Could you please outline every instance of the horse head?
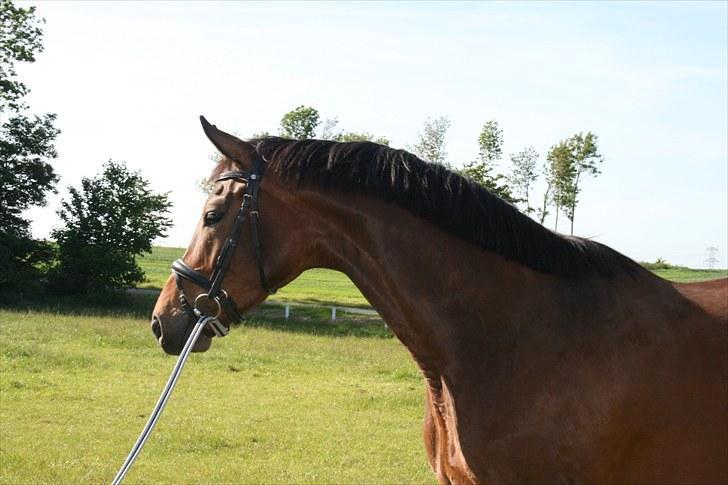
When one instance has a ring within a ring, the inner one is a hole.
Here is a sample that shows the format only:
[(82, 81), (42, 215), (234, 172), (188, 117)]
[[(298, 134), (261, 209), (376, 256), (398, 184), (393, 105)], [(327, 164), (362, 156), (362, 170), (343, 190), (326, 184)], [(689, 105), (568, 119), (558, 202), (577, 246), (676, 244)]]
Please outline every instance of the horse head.
[(290, 193), (272, 171), (266, 173), (268, 162), (257, 152), (256, 145), (219, 130), (201, 117), (204, 133), (223, 156), (210, 178), (212, 189), (205, 203), (194, 235), (183, 257), (173, 264), (173, 273), (166, 283), (155, 305), (151, 325), (154, 334), (166, 352), (177, 355), (182, 348), (198, 315), (218, 316), (218, 328), (206, 328), (193, 350), (199, 352), (209, 349), (214, 333), (225, 334), (232, 323), (241, 320), (240, 315), (263, 301), (271, 292), (296, 277), (303, 269), (302, 249), (306, 247), (302, 233), (305, 227), (299, 211), (295, 214), (290, 208)]

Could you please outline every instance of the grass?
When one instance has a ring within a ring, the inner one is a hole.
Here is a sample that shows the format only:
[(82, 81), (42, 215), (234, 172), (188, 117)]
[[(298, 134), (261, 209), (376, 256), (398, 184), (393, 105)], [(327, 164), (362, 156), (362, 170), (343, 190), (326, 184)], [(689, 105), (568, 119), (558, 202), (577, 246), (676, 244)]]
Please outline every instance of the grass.
[(682, 267), (672, 267), (668, 268), (651, 270), (656, 274), (665, 279), (678, 282), (695, 282), (728, 277), (728, 270), (722, 269), (713, 270), (705, 269), (694, 269)]
[[(310, 314), (300, 313), (289, 323), (259, 315), (223, 339), (216, 340), (208, 353), (193, 355), (149, 442), (126, 479), (128, 483), (434, 483), (434, 476), (428, 468), (421, 437), (424, 391), (422, 379), (403, 346), (380, 325), (362, 325), (358, 320), (346, 320), (334, 325), (321, 322), (314, 310)], [(0, 483), (108, 483), (113, 477), (144, 424), (172, 368), (175, 358), (163, 354), (150, 333), (147, 316), (154, 298), (135, 295), (130, 305), (108, 308), (82, 307), (70, 300), (52, 300), (0, 310)]]

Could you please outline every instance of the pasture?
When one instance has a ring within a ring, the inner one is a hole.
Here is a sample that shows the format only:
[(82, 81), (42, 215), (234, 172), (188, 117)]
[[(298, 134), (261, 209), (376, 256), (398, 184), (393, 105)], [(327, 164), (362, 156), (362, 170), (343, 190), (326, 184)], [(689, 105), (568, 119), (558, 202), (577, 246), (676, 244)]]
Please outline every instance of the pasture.
[[(421, 438), (424, 392), (421, 378), (404, 347), (380, 325), (363, 325), (354, 319), (334, 325), (317, 323), (324, 315), (298, 313), (292, 321), (284, 323), (262, 313), (215, 343), (209, 353), (193, 355), (152, 437), (126, 479), (128, 483), (362, 483), (432, 483), (435, 479), (428, 467)], [(0, 310), (0, 346), (0, 483), (103, 483), (111, 480), (142, 428), (174, 364), (175, 357), (165, 355), (154, 341), (147, 322), (153, 298), (135, 295), (130, 308), (81, 308), (69, 302), (51, 302)]]
[(728, 270), (722, 269), (694, 269), (683, 267), (671, 267), (671, 268), (651, 270), (663, 278), (671, 281), (682, 282), (695, 282), (708, 280), (728, 277)]

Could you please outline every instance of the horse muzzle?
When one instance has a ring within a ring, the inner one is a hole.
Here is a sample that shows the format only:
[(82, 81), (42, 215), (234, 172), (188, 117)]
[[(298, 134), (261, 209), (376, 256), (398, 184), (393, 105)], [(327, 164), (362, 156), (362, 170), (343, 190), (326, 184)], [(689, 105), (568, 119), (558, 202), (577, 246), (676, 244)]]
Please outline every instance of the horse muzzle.
[[(164, 325), (159, 315), (153, 315), (151, 323), (151, 329), (157, 340), (165, 353), (172, 355), (179, 355), (181, 352), (189, 336), (192, 327), (188, 323), (186, 316), (181, 317), (184, 322), (180, 325), (173, 327), (179, 331), (172, 331), (170, 326), (171, 322), (167, 321)], [(210, 348), (214, 334), (212, 330), (205, 328), (200, 335), (192, 348), (192, 352), (205, 352)]]

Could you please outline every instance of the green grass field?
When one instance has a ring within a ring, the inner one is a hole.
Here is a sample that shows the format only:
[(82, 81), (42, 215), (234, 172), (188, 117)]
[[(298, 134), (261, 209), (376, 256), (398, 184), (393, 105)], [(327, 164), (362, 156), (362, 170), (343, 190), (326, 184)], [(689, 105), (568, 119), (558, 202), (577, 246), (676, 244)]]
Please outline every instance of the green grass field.
[(723, 270), (693, 269), (681, 267), (674, 267), (672, 268), (651, 270), (655, 273), (665, 279), (678, 282), (694, 282), (728, 277), (728, 270)]
[[(351, 281), (344, 274), (334, 271), (323, 269), (313, 269), (305, 272), (297, 279), (271, 297), (269, 301), (293, 302), (362, 307), (369, 307), (368, 303)], [(147, 275), (147, 281), (139, 286), (147, 288), (161, 288), (169, 276), (172, 261), (182, 256), (184, 249), (178, 248), (154, 247), (152, 253), (138, 259), (139, 263)], [(656, 274), (668, 280), (684, 282), (699, 281), (724, 277), (728, 277), (728, 270), (700, 270), (678, 267), (654, 270)]]
[[(216, 342), (208, 353), (192, 355), (178, 385), (149, 442), (129, 474), (125, 483), (434, 483), (434, 477), (427, 464), (421, 437), (424, 395), (423, 381), (403, 346), (380, 325), (364, 325), (352, 320), (335, 325), (319, 323), (321, 315), (302, 315), (287, 324), (261, 315)], [(162, 353), (149, 330), (148, 315), (154, 298), (135, 296), (133, 308), (92, 309), (61, 301), (0, 310), (0, 483), (109, 483), (142, 428), (176, 360)]]

